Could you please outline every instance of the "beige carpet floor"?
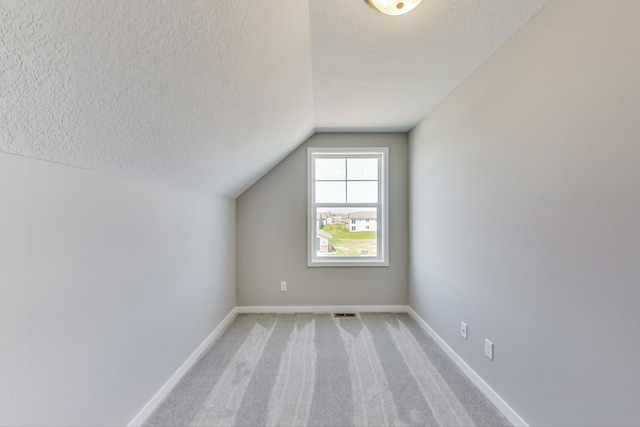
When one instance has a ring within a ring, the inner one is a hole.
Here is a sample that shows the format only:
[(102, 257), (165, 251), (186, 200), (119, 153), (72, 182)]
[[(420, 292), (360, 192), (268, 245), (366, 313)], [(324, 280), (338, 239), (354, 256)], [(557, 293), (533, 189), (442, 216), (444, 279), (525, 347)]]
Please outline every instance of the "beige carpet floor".
[(330, 314), (258, 315), (241, 314), (187, 374), (146, 422), (146, 426), (440, 426), (509, 425), (508, 421), (464, 375), (412, 318), (405, 314), (365, 313), (355, 318), (333, 318)]

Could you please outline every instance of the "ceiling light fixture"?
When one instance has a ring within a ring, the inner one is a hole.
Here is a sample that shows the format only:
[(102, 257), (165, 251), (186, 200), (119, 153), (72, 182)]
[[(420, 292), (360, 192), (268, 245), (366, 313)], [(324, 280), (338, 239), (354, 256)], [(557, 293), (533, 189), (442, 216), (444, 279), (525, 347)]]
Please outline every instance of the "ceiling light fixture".
[(383, 13), (388, 15), (395, 16), (405, 14), (412, 10), (421, 3), (422, 0), (365, 0), (365, 2), (375, 9)]

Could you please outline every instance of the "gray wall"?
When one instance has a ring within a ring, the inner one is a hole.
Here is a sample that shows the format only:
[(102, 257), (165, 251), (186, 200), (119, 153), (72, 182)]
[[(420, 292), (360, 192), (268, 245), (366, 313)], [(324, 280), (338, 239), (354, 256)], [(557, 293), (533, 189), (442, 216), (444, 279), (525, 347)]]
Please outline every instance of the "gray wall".
[(235, 306), (234, 274), (235, 202), (231, 200), (0, 153), (0, 425), (126, 425)]
[[(640, 425), (640, 309), (640, 81), (640, 1), (614, 1), (552, 1), (410, 133), (411, 181), (411, 267), (410, 306), (531, 425)], [(482, 356), (485, 336), (495, 342), (495, 362)], [(462, 340), (458, 334), (461, 319), (469, 323), (469, 341)]]
[[(408, 271), (408, 201), (407, 134), (315, 134), (237, 199), (237, 305), (255, 306), (320, 305), (393, 305), (407, 303)], [(388, 146), (390, 165), (389, 199), (390, 203), (390, 267), (307, 267), (307, 146)], [(289, 290), (280, 293), (280, 281), (287, 281)]]

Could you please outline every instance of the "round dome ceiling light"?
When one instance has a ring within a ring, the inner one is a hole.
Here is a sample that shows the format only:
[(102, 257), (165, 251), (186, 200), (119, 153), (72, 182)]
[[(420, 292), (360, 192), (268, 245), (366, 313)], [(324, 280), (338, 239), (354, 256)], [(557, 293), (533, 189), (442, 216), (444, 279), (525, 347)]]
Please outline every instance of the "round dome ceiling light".
[(395, 16), (405, 14), (412, 10), (421, 3), (422, 0), (403, 0), (405, 1), (397, 0), (365, 0), (365, 2), (375, 9), (383, 13), (388, 15)]

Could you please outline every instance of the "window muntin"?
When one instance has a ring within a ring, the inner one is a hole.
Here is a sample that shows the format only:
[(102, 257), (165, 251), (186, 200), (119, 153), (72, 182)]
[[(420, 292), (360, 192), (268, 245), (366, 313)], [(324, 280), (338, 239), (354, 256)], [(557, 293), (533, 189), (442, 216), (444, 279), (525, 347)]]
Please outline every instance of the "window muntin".
[(387, 214), (388, 148), (384, 147), (374, 148), (308, 148), (309, 229), (308, 266), (388, 266), (388, 229)]

